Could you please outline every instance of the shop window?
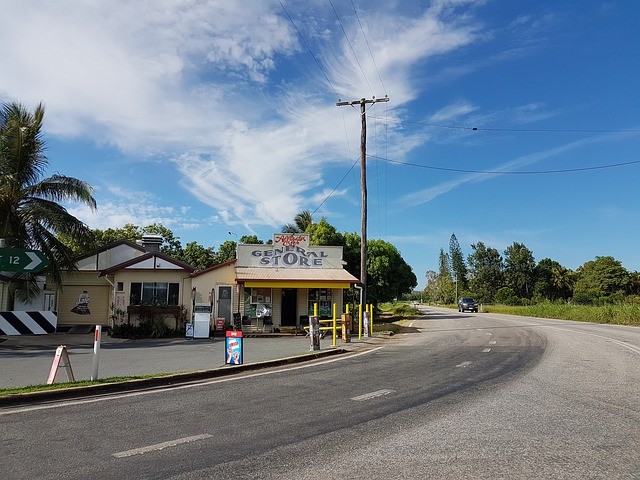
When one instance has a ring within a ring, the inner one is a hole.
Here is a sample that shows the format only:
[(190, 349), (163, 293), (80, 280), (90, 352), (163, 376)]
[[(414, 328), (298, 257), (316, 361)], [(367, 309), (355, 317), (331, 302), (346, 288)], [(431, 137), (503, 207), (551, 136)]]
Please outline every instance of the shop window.
[(245, 288), (244, 293), (245, 312), (244, 315), (251, 318), (264, 317), (271, 317), (272, 313), (272, 288)]
[(318, 314), (320, 318), (332, 318), (332, 289), (324, 289), (312, 288), (309, 289), (308, 304), (308, 313), (311, 317), (314, 313), (314, 304), (318, 303)]
[(130, 305), (155, 306), (177, 306), (179, 297), (179, 283), (154, 282), (131, 282)]

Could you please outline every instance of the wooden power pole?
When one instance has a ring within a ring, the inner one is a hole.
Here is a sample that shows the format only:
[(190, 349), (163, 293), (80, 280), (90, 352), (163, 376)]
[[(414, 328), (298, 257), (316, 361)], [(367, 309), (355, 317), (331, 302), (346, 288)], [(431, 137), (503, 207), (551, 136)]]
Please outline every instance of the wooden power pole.
[(361, 207), (361, 246), (360, 281), (362, 285), (362, 291), (361, 304), (366, 306), (367, 278), (367, 198), (366, 173), (366, 122), (365, 105), (381, 102), (388, 102), (389, 98), (386, 96), (383, 98), (375, 98), (367, 99), (363, 98), (359, 100), (344, 102), (340, 101), (335, 104), (338, 106), (349, 106), (360, 105), (361, 125), (361, 140), (360, 153), (361, 175), (361, 192), (362, 196)]

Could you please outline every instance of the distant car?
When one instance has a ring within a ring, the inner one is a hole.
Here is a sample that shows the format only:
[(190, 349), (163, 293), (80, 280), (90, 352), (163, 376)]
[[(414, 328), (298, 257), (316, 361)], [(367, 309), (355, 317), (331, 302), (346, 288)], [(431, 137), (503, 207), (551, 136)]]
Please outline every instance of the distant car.
[(471, 297), (462, 297), (458, 302), (458, 311), (463, 312), (466, 310), (477, 313), (478, 311), (478, 302)]

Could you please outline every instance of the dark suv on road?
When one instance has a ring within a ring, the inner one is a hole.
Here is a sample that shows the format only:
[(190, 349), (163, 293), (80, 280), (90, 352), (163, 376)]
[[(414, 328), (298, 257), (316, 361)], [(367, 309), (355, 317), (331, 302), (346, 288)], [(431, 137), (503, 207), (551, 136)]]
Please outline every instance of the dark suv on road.
[(477, 313), (478, 311), (478, 302), (471, 297), (462, 297), (458, 302), (458, 311), (463, 312), (466, 310)]

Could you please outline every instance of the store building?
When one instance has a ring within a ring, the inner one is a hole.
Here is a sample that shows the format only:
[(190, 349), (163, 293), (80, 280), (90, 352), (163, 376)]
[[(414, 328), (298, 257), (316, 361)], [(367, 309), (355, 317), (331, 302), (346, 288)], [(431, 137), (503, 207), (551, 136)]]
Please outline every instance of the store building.
[[(211, 326), (220, 330), (231, 324), (249, 331), (272, 331), (283, 328), (300, 329), (308, 324), (308, 316), (313, 314), (314, 304), (318, 304), (320, 318), (332, 318), (334, 303), (339, 316), (343, 311), (343, 292), (360, 281), (344, 269), (341, 246), (309, 246), (309, 236), (305, 234), (274, 234), (273, 244), (238, 244), (234, 260), (200, 271), (160, 252), (161, 236), (146, 235), (139, 244), (123, 241), (118, 241), (78, 259), (76, 270), (63, 273), (63, 281), (58, 285), (47, 278), (49, 309), (57, 311), (58, 326), (137, 324), (143, 317), (152, 314), (163, 317), (168, 327), (177, 328), (191, 320), (195, 305), (202, 307), (208, 305), (211, 313)], [(5, 288), (0, 288), (0, 300), (6, 296)]]
[(272, 244), (241, 244), (237, 245), (236, 260), (201, 271), (192, 274), (193, 303), (211, 303), (212, 313), (218, 324), (241, 322), (244, 330), (270, 331), (283, 328), (300, 328), (308, 323), (307, 317), (313, 313), (314, 303), (318, 304), (320, 318), (332, 318), (334, 303), (339, 315), (343, 310), (343, 291), (358, 283), (358, 279), (345, 270), (342, 255), (342, 246), (310, 246), (308, 234), (289, 234), (279, 233), (274, 235)]

